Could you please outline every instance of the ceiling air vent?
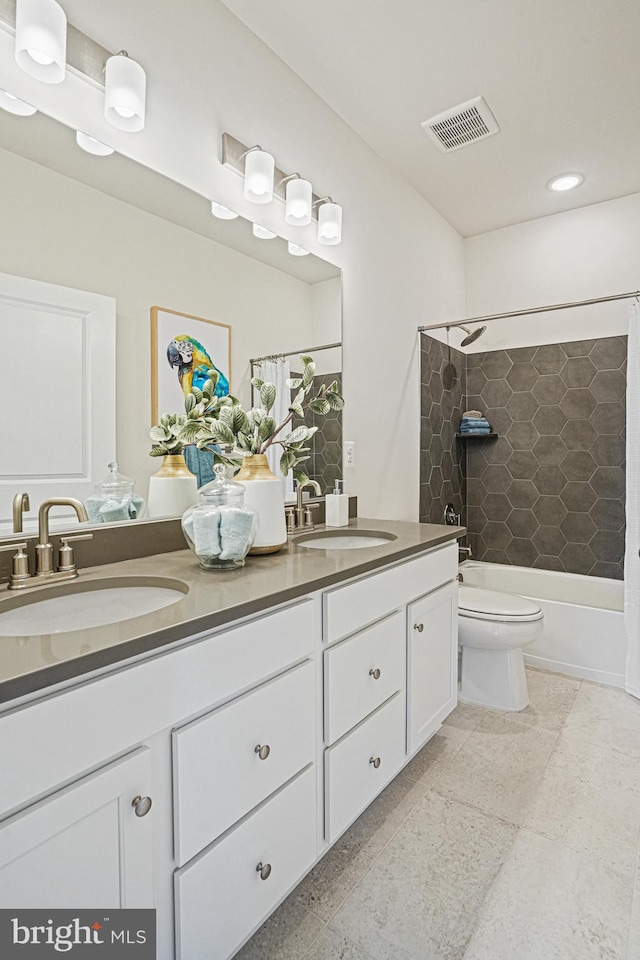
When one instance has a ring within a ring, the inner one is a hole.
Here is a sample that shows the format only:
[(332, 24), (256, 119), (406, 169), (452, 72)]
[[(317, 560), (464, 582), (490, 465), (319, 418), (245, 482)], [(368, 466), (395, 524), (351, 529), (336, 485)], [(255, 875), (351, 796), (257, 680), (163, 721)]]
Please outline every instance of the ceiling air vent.
[(429, 137), (444, 152), (449, 152), (486, 138), (498, 132), (500, 128), (492, 112), (483, 97), (477, 97), (441, 113), (425, 121), (421, 125)]

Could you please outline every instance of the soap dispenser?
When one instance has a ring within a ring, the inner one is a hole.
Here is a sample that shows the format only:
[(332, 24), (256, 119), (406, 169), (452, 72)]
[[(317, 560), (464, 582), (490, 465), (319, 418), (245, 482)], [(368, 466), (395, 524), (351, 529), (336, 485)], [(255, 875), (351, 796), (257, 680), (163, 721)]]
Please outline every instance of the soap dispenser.
[(325, 495), (325, 522), (326, 526), (340, 527), (349, 525), (349, 499), (347, 494), (341, 492), (340, 488), (343, 484), (343, 480), (335, 480), (333, 493)]

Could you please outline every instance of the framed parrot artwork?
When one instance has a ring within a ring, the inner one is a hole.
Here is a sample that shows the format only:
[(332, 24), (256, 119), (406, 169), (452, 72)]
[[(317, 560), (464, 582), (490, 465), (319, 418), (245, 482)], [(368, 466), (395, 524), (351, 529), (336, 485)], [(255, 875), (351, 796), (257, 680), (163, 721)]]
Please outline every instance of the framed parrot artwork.
[(197, 317), (160, 307), (154, 306), (151, 311), (152, 379), (152, 424), (156, 424), (163, 413), (182, 413), (184, 409), (184, 396), (190, 392), (192, 386), (201, 386), (207, 378), (206, 371), (213, 367), (220, 375), (215, 394), (224, 395), (230, 393), (231, 349), (231, 325)]

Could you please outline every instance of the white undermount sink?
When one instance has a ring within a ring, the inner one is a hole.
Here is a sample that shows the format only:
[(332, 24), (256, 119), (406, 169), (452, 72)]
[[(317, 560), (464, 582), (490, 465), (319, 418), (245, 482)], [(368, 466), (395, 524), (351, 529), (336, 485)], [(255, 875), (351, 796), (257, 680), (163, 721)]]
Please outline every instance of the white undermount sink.
[(295, 543), (307, 548), (329, 550), (345, 550), (360, 549), (385, 545), (390, 542), (397, 539), (396, 535), (377, 531), (352, 530), (348, 532), (324, 531), (296, 538)]
[(14, 597), (0, 607), (0, 637), (43, 636), (93, 628), (115, 623), (148, 614), (182, 600), (188, 591), (188, 587), (179, 581), (166, 578), (128, 577), (85, 582), (80, 580)]

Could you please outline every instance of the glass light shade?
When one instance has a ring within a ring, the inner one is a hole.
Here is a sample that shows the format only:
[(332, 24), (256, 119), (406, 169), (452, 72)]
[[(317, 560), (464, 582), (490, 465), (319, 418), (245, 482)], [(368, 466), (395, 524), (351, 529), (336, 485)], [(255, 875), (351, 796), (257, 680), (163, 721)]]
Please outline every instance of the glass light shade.
[(106, 63), (105, 74), (105, 118), (115, 127), (126, 132), (136, 132), (142, 130), (145, 122), (146, 74), (142, 67), (134, 60), (123, 54), (119, 54), (109, 58)]
[(260, 239), (272, 239), (277, 237), (276, 233), (256, 223), (253, 223), (252, 231), (254, 236)]
[(288, 251), (291, 255), (298, 256), (305, 256), (309, 254), (309, 251), (302, 246), (291, 241), (288, 241)]
[(261, 150), (257, 150), (247, 153), (245, 160), (244, 191), (244, 197), (252, 202), (262, 204), (271, 202), (273, 198), (273, 193), (275, 162), (273, 156)]
[(312, 218), (312, 184), (308, 181), (300, 178), (296, 178), (288, 181), (286, 185), (285, 218), (286, 222), (292, 225), (303, 226), (308, 225)]
[(0, 107), (8, 112), (18, 116), (31, 116), (37, 112), (35, 107), (34, 107), (4, 90), (0, 90)]
[(555, 177), (547, 183), (548, 189), (554, 192), (562, 192), (573, 189), (580, 185), (584, 180), (584, 176), (579, 173), (568, 173)]
[(318, 216), (318, 242), (328, 245), (334, 245), (341, 243), (342, 223), (342, 207), (336, 203), (330, 202), (326, 202), (319, 207)]
[(226, 220), (232, 220), (237, 218), (240, 215), (219, 203), (212, 201), (211, 208), (213, 215), (219, 219)]
[(66, 65), (67, 19), (63, 9), (55, 0), (17, 0), (16, 9), (15, 46), (15, 58), (19, 66), (29, 75), (39, 80), (50, 83), (59, 83), (64, 80)]
[(76, 142), (82, 149), (91, 154), (98, 156), (109, 156), (115, 152), (113, 148), (94, 138), (80, 131), (76, 131)]

